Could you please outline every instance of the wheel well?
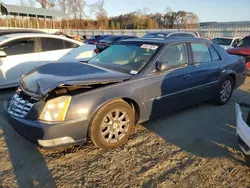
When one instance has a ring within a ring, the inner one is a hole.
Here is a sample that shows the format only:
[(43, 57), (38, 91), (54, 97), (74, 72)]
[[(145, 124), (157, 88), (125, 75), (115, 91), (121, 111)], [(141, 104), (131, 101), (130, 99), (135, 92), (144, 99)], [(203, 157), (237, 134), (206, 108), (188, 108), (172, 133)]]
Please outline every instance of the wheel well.
[(232, 73), (228, 75), (233, 79), (234, 84), (233, 82), (233, 86), (235, 86), (236, 82), (236, 78), (235, 74)]
[(121, 98), (130, 105), (133, 109), (135, 116), (135, 124), (137, 124), (139, 120), (140, 116), (140, 109), (138, 104), (133, 100), (129, 98)]

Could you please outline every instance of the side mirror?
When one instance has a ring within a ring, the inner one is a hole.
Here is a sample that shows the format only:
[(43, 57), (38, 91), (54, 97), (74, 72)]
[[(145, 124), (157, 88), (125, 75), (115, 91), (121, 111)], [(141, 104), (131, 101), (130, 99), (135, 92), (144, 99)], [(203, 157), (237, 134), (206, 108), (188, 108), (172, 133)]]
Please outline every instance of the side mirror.
[(5, 52), (4, 51), (0, 51), (0, 58), (3, 58), (7, 56)]
[(156, 67), (157, 70), (161, 72), (165, 71), (169, 69), (170, 69), (170, 67), (168, 63), (166, 62), (157, 62)]

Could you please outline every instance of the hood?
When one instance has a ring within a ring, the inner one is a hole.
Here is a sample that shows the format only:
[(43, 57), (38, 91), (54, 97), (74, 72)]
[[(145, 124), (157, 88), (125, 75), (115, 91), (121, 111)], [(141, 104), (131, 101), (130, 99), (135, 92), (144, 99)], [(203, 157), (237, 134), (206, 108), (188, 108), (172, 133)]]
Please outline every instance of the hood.
[(226, 51), (230, 54), (241, 55), (247, 56), (250, 56), (250, 47), (237, 47), (235, 48), (229, 49)]
[(109, 83), (120, 82), (131, 78), (132, 75), (114, 71), (96, 66), (88, 64), (74, 63), (51, 63), (37, 68), (27, 73), (21, 77), (20, 82), (20, 87), (25, 91), (35, 97), (44, 97), (48, 93), (54, 89), (60, 86), (65, 85), (79, 85), (83, 86), (99, 84), (105, 84)]

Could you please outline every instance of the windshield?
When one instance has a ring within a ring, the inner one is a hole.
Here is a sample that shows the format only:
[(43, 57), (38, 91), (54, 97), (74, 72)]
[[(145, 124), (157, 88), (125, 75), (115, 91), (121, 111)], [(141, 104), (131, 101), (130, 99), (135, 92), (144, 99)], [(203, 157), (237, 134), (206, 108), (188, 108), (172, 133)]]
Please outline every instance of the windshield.
[(221, 45), (230, 46), (232, 42), (232, 39), (224, 38), (214, 38), (212, 41), (219, 45)]
[(167, 34), (155, 33), (154, 33), (150, 33), (145, 35), (141, 38), (164, 38), (168, 35)]
[(115, 44), (110, 47), (90, 60), (89, 63), (114, 70), (123, 72), (128, 73), (135, 74), (141, 70), (144, 67), (154, 54), (156, 50), (158, 47), (157, 45), (143, 44)]
[(249, 36), (244, 38), (239, 42), (240, 43), (236, 46), (241, 47), (249, 47), (250, 45), (250, 37)]

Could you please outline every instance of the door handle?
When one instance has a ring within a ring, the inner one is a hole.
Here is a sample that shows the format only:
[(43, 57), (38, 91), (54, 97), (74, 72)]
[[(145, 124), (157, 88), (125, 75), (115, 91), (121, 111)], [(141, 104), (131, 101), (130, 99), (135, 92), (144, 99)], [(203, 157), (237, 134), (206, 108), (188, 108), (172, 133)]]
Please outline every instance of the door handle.
[(183, 76), (183, 79), (187, 79), (191, 77), (191, 74), (187, 74)]

